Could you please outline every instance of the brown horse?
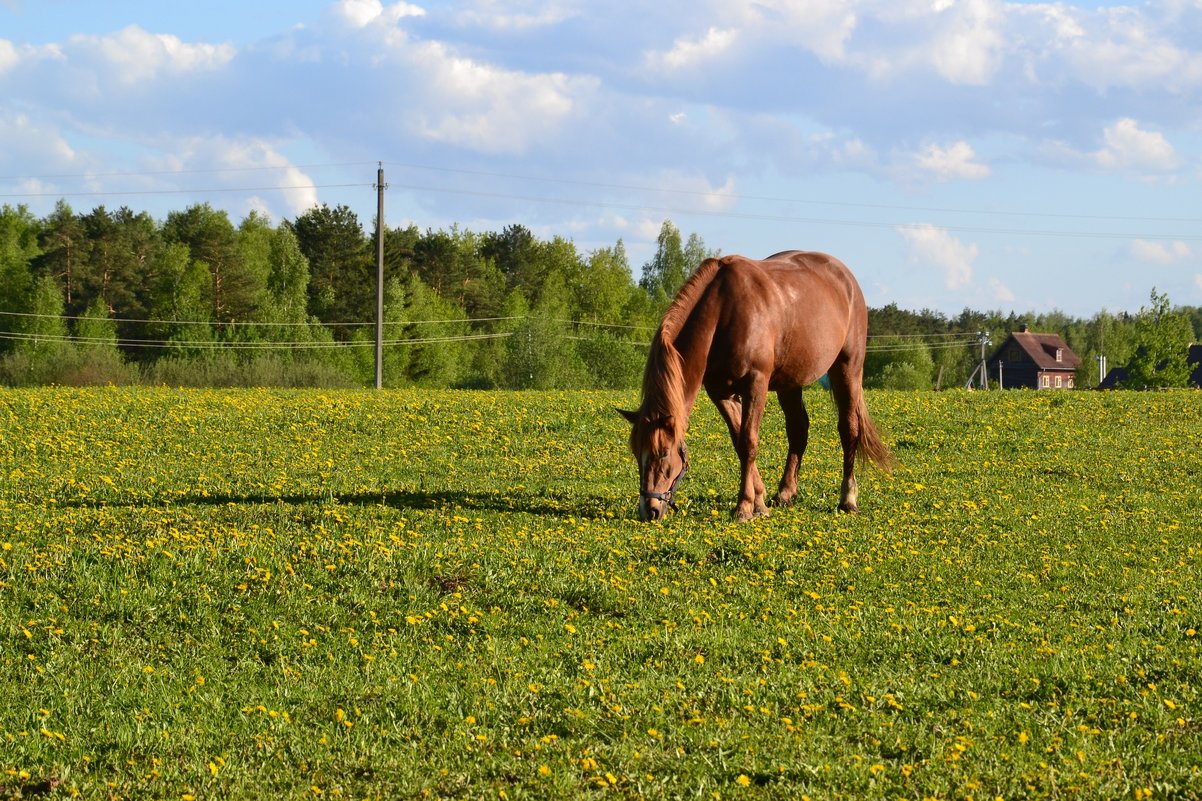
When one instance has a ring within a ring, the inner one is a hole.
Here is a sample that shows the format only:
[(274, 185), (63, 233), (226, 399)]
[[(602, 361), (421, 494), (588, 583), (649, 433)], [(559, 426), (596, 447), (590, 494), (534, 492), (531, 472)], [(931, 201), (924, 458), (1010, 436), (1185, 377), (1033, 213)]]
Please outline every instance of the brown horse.
[(838, 411), (838, 426), (843, 452), (843, 474), (839, 510), (857, 512), (856, 457), (889, 471), (894, 461), (871, 420), (863, 399), (862, 376), (867, 330), (867, 308), (858, 283), (843, 262), (822, 253), (787, 251), (757, 262), (737, 255), (704, 261), (671, 303), (652, 342), (644, 376), (640, 409), (621, 412), (632, 424), (630, 447), (640, 467), (640, 518), (658, 520), (674, 505), (675, 488), (688, 466), (685, 435), (691, 410), (702, 385), (726, 422), (741, 465), (741, 486), (734, 516), (741, 521), (768, 514), (763, 483), (756, 465), (759, 431), (768, 391), (775, 391), (785, 415), (789, 452), (773, 504), (787, 506), (796, 498), (798, 467), (807, 445), (809, 421), (801, 390), (827, 373)]

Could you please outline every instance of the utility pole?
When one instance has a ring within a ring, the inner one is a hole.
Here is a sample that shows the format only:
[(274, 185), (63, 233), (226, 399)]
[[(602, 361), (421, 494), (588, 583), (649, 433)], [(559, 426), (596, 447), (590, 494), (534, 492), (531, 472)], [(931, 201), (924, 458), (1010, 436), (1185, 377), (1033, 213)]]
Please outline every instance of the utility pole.
[(988, 378), (986, 360), (986, 348), (993, 343), (987, 332), (982, 331), (978, 333), (979, 342), (981, 347), (981, 358), (980, 369), (981, 373), (982, 389), (988, 390)]
[(382, 387), (383, 369), (384, 288), (384, 191), (386, 187), (382, 162), (379, 162), (376, 186), (377, 192), (376, 241), (376, 330), (375, 353), (375, 381), (374, 385), (377, 390)]
[[(980, 331), (977, 335), (979, 344), (981, 348), (981, 361), (968, 380), (966, 384), (966, 388), (971, 388), (978, 375), (980, 376), (979, 382), (982, 389), (988, 389), (988, 377), (986, 359), (986, 348), (993, 343), (988, 333), (984, 331)], [(1000, 381), (1000, 371), (1001, 367), (999, 363), (999, 383)]]

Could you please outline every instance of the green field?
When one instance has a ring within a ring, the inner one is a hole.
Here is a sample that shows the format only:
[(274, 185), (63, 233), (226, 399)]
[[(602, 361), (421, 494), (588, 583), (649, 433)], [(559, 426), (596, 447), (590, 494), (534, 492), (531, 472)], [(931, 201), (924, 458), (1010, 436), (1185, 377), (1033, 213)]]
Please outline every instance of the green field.
[[(636, 521), (636, 471), (615, 406), (636, 403), (629, 393), (551, 393), (90, 390), (0, 390), (0, 797), (198, 799), (305, 798), (1202, 798), (1202, 454), (1202, 393), (873, 393), (868, 405), (903, 466), (892, 476), (861, 474), (859, 516), (836, 515), (839, 456), (831, 400), (817, 389), (809, 397), (814, 422), (798, 505), (747, 525), (731, 523), (738, 467), (717, 412), (699, 402), (690, 433), (691, 469), (680, 512), (661, 525)], [(773, 486), (784, 454), (781, 414), (769, 410), (760, 462)]]

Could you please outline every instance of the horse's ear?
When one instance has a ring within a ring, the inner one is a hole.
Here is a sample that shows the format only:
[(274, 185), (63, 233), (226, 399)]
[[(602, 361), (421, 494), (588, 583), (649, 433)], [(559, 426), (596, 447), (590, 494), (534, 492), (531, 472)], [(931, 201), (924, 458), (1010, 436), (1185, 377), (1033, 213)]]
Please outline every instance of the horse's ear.
[(632, 425), (636, 423), (638, 419), (638, 413), (634, 411), (630, 411), (615, 407), (615, 410)]

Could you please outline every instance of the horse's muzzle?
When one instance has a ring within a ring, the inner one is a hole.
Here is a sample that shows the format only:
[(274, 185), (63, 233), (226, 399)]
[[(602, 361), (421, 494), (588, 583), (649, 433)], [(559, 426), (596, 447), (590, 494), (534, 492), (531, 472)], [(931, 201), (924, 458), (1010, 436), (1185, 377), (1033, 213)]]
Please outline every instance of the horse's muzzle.
[(653, 522), (663, 519), (666, 515), (669, 508), (668, 504), (664, 502), (653, 503), (651, 498), (644, 497), (640, 499), (639, 508), (639, 516), (642, 521), (647, 522)]
[(677, 511), (677, 506), (674, 500), (675, 481), (672, 488), (665, 492), (655, 492), (641, 491), (640, 496), (639, 513), (642, 521), (656, 521), (665, 517), (669, 509), (673, 511)]

